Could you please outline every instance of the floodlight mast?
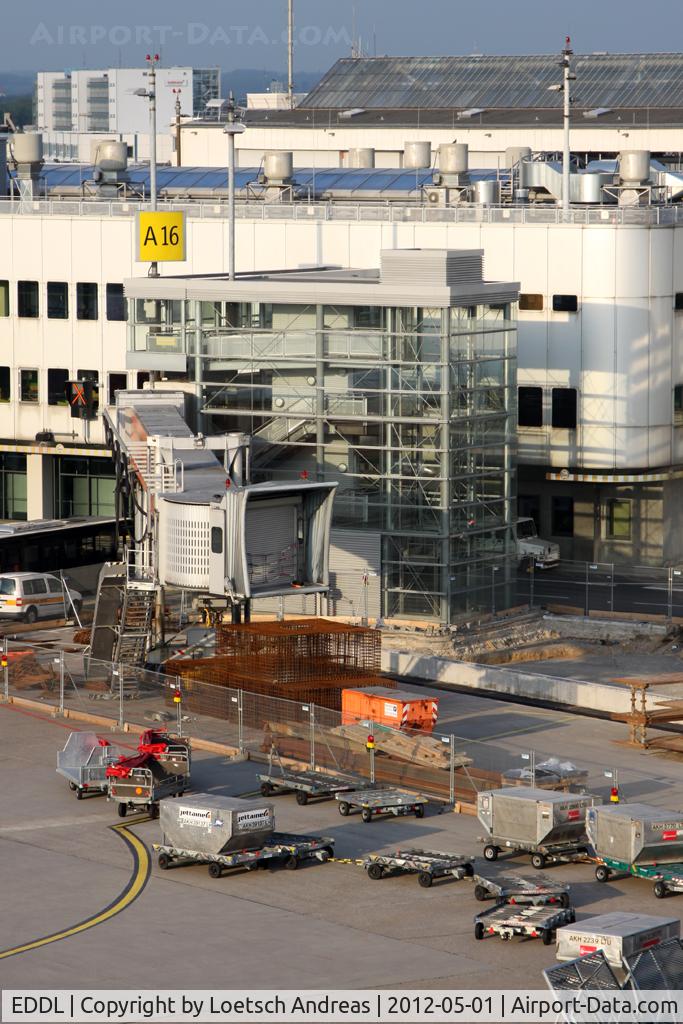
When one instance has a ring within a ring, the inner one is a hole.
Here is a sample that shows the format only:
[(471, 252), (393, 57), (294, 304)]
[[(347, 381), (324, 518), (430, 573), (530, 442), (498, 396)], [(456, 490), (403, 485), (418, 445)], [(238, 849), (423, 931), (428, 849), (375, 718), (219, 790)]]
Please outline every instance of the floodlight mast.
[(228, 136), (228, 187), (229, 197), (228, 201), (229, 211), (228, 267), (228, 274), (229, 280), (234, 280), (235, 274), (235, 135), (243, 132), (245, 127), (240, 119), (241, 113), (236, 104), (232, 90), (225, 104), (226, 114), (226, 122), (224, 131)]
[(570, 105), (571, 101), (570, 84), (577, 77), (571, 71), (571, 58), (573, 54), (571, 47), (571, 39), (567, 35), (562, 56), (563, 80), (562, 84), (563, 94), (563, 156), (562, 179), (562, 203), (563, 213), (566, 220), (570, 207)]
[(293, 0), (288, 0), (288, 81), (287, 96), (288, 106), (290, 110), (294, 108), (293, 58), (294, 44), (294, 25)]

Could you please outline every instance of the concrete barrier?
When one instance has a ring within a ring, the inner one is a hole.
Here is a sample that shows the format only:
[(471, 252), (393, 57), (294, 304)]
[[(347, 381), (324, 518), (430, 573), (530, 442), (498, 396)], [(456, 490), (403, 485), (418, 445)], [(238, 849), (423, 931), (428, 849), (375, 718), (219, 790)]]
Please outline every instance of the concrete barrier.
[[(382, 670), (407, 679), (411, 677), (469, 689), (473, 691), (495, 693), (606, 713), (624, 713), (631, 711), (631, 691), (627, 686), (601, 684), (596, 682), (521, 672), (511, 668), (467, 663), (405, 651), (385, 649), (382, 653)], [(647, 694), (647, 707), (668, 698), (663, 695), (651, 692)]]

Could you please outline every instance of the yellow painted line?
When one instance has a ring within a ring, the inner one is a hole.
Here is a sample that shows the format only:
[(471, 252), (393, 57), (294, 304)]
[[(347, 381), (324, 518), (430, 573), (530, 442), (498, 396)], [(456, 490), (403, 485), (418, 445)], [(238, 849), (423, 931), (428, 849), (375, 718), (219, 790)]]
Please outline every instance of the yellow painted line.
[(333, 863), (348, 864), (358, 866), (362, 866), (366, 863), (363, 859), (345, 858), (329, 857), (327, 860), (328, 863)]
[(122, 838), (130, 850), (133, 861), (133, 871), (127, 885), (114, 901), (101, 911), (79, 923), (61, 931), (0, 952), (0, 960), (31, 951), (78, 934), (106, 922), (124, 910), (140, 896), (148, 881), (151, 868), (151, 860), (146, 845), (130, 830), (129, 826), (149, 820), (146, 816), (124, 824), (111, 826), (112, 830)]

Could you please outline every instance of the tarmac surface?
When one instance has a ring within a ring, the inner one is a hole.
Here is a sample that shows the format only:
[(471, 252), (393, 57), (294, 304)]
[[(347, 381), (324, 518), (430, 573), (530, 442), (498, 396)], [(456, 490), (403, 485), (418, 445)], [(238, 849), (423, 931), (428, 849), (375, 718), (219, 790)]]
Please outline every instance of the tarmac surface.
[[(473, 916), (487, 905), (474, 901), (472, 882), (446, 880), (422, 890), (413, 875), (373, 881), (355, 864), (313, 862), (294, 872), (280, 869), (228, 874), (214, 881), (201, 864), (160, 871), (149, 848), (160, 836), (158, 821), (116, 817), (114, 805), (101, 796), (77, 801), (55, 769), (56, 754), (73, 726), (49, 715), (0, 704), (0, 757), (3, 783), (0, 801), (0, 870), (2, 898), (0, 921), (0, 975), (4, 988), (377, 988), (491, 988), (543, 988), (542, 969), (554, 962), (554, 949), (536, 940), (473, 940)], [(592, 785), (605, 796), (609, 784), (601, 774), (605, 763), (619, 767), (623, 797), (679, 808), (683, 764), (643, 754), (621, 745), (625, 727), (582, 717), (456, 694), (442, 694), (441, 724), (476, 745), (485, 742), (492, 755), (514, 760), (532, 744), (590, 767)], [(475, 869), (484, 875), (512, 869), (534, 875), (526, 858), (503, 859), (490, 866), (481, 859), (481, 827), (475, 818), (444, 812), (432, 805), (423, 821), (411, 817), (362, 823), (359, 816), (341, 818), (334, 801), (298, 806), (292, 795), (273, 796), (279, 830), (334, 837), (339, 858), (360, 858), (374, 851), (413, 846), (477, 855)], [(683, 897), (655, 900), (648, 882), (630, 878), (597, 885), (591, 864), (549, 868), (555, 878), (570, 881), (578, 920), (614, 909), (679, 917)], [(193, 764), (193, 790), (230, 795), (254, 794), (259, 765), (198, 753)], [(64, 932), (66, 937), (20, 951), (48, 936)], [(126, 830), (139, 841), (130, 848)], [(73, 928), (94, 919), (84, 930)]]

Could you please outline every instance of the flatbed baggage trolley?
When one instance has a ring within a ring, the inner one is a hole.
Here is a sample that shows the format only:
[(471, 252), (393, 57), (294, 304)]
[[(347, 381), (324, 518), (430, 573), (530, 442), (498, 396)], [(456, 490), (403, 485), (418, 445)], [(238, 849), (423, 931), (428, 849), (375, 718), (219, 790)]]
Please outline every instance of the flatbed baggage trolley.
[(498, 904), (521, 905), (549, 905), (558, 904), (567, 909), (570, 905), (570, 885), (555, 881), (544, 875), (538, 875), (532, 878), (510, 873), (502, 873), (494, 879), (477, 874), (473, 875), (475, 900), (495, 899)]
[(62, 751), (58, 751), (56, 771), (68, 781), (69, 787), (79, 800), (89, 794), (106, 793), (108, 788), (106, 769), (117, 761), (123, 752), (95, 733), (85, 732), (71, 732)]
[(533, 938), (541, 938), (544, 945), (550, 945), (555, 939), (555, 930), (562, 925), (575, 923), (575, 911), (571, 908), (552, 907), (545, 905), (529, 905), (516, 909), (507, 904), (499, 904), (475, 916), (474, 936), (476, 940), (482, 940), (488, 935), (498, 934), (502, 940), (507, 941), (516, 935)]
[(448, 876), (460, 880), (465, 877), (472, 877), (474, 873), (471, 857), (450, 853), (417, 849), (406, 849), (387, 854), (372, 854), (365, 860), (363, 865), (369, 877), (376, 881), (386, 876), (408, 873), (417, 874), (418, 885), (427, 889), (432, 886), (434, 880)]
[(307, 804), (310, 798), (331, 799), (337, 793), (355, 791), (363, 780), (349, 776), (334, 776), (313, 770), (297, 771), (282, 768), (278, 774), (271, 771), (258, 774), (261, 794), (266, 797), (278, 793), (294, 792), (297, 803), (302, 806)]
[(220, 878), (224, 869), (241, 868), (248, 870), (270, 866), (278, 862), (283, 863), (285, 868), (292, 870), (296, 869), (302, 861), (314, 859), (324, 862), (330, 859), (334, 854), (334, 839), (329, 837), (314, 837), (275, 832), (262, 847), (241, 850), (223, 854), (212, 854), (185, 849), (163, 844), (153, 843), (153, 849), (158, 855), (158, 865), (163, 870), (169, 869), (175, 861), (179, 864), (200, 863), (208, 864), (208, 873), (214, 879)]
[(529, 854), (531, 864), (535, 869), (540, 870), (551, 864), (580, 862), (592, 860), (587, 842), (555, 844), (537, 844), (518, 842), (507, 840), (500, 840), (496, 842), (485, 844), (483, 851), (484, 858), (489, 861), (496, 861), (501, 852), (507, 852), (514, 856), (521, 854)]
[(360, 810), (363, 822), (368, 823), (376, 816), (383, 814), (390, 814), (396, 816), (402, 816), (413, 814), (418, 818), (424, 817), (427, 798), (396, 789), (388, 788), (384, 789), (368, 789), (334, 794), (339, 806), (339, 813), (343, 816), (347, 816), (353, 811)]
[(596, 865), (595, 876), (597, 881), (603, 883), (608, 881), (612, 874), (642, 878), (653, 882), (653, 893), (657, 898), (661, 899), (675, 893), (683, 893), (683, 863), (643, 864), (637, 863), (631, 864), (615, 859), (603, 857), (600, 864)]

